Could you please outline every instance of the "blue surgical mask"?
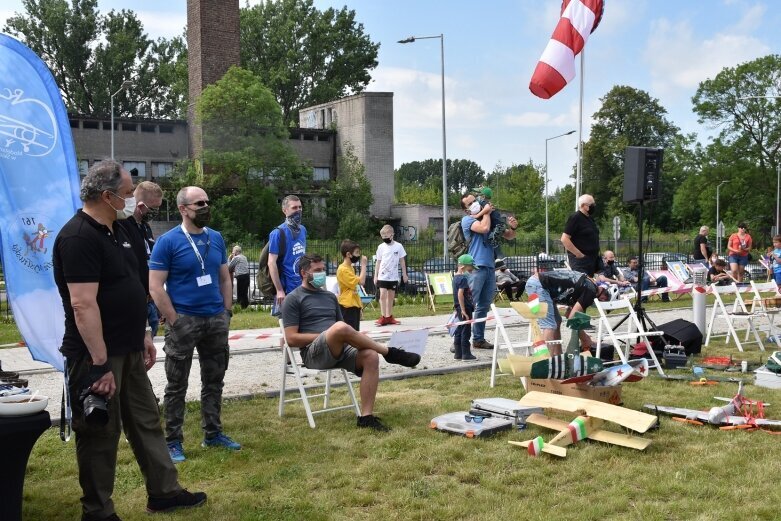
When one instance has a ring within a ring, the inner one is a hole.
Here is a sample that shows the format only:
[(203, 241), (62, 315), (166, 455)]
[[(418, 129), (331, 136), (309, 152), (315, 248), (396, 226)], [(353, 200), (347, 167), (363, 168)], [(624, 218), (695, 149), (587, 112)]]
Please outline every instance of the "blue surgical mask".
[(310, 277), (309, 284), (318, 289), (319, 289), (325, 286), (326, 282), (326, 272), (316, 272)]

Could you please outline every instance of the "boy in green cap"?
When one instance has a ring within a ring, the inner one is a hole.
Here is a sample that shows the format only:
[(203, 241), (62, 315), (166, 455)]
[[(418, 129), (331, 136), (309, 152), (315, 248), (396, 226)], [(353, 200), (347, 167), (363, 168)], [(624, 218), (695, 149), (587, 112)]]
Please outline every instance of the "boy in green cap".
[[(491, 222), (490, 229), (487, 239), (488, 244), (496, 250), (500, 246), (505, 230), (507, 230), (507, 223), (498, 210), (494, 209), (490, 215)], [(492, 189), (489, 187), (482, 187), (478, 192), (477, 200), (482, 207), (491, 202), (493, 195)], [(498, 250), (495, 256), (499, 256)]]
[[(458, 321), (466, 321), (472, 319), (474, 308), (471, 291), (468, 282), (469, 275), (474, 268), (474, 261), (471, 255), (467, 254), (463, 254), (458, 259), (458, 268), (453, 280), (454, 309), (455, 309)], [(471, 324), (468, 323), (457, 326), (454, 334), (455, 360), (460, 360), (464, 362), (476, 361), (477, 357), (472, 354), (470, 348), (471, 328)]]

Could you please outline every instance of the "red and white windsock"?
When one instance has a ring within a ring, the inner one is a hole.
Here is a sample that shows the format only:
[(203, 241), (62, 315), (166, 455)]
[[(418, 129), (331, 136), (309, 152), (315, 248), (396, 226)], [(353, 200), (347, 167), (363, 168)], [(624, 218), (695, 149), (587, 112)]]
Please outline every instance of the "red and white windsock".
[(575, 77), (575, 56), (581, 52), (589, 36), (596, 28), (601, 20), (604, 8), (604, 0), (563, 0), (561, 17), (536, 67), (530, 82), (529, 87), (532, 93), (540, 98), (547, 99), (559, 92), (565, 85)]

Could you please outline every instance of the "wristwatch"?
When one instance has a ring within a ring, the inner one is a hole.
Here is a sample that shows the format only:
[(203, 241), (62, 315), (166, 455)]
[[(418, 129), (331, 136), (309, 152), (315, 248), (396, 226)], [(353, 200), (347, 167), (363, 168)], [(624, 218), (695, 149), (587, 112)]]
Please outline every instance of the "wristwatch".
[(154, 332), (153, 331), (152, 327), (151, 326), (147, 326), (145, 329), (145, 332), (150, 333)]

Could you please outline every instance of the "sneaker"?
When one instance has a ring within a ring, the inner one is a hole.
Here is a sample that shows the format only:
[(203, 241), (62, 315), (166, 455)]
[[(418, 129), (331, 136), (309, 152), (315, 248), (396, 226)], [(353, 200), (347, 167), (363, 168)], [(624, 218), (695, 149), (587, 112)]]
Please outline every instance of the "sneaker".
[(401, 324), (401, 322), (397, 320), (391, 315), (390, 317), (387, 317), (387, 324), (393, 325), (397, 325)]
[(207, 499), (207, 495), (203, 492), (199, 492), (191, 493), (184, 488), (178, 495), (171, 498), (155, 498), (149, 497), (146, 509), (148, 513), (158, 513), (169, 512), (177, 509), (186, 508), (193, 508), (203, 505)]
[(361, 416), (357, 418), (357, 426), (360, 428), (369, 428), (375, 431), (380, 432), (387, 432), (391, 429), (385, 425), (381, 422), (379, 418), (373, 415), (367, 415), (365, 416)]
[(376, 326), (384, 326), (389, 324), (388, 320), (387, 322), (387, 317), (381, 316), (375, 323)]
[(484, 339), (474, 342), (473, 343), (472, 348), (475, 349), (488, 349), (492, 350), (495, 346)]
[(470, 354), (462, 357), (462, 362), (475, 362), (479, 360), (475, 355)]
[(454, 356), (454, 360), (460, 360), (458, 361), (462, 360), (462, 357), (458, 356)]
[(228, 436), (221, 432), (212, 438), (205, 438), (201, 445), (205, 448), (210, 447), (222, 447), (231, 450), (241, 450), (241, 445), (233, 440)]
[(182, 444), (180, 441), (175, 441), (167, 443), (170, 457), (174, 463), (184, 462), (186, 459), (185, 455), (183, 451)]
[(390, 363), (412, 368), (419, 364), (421, 358), (418, 354), (405, 351), (395, 347), (388, 347), (388, 352), (385, 356), (385, 360)]

